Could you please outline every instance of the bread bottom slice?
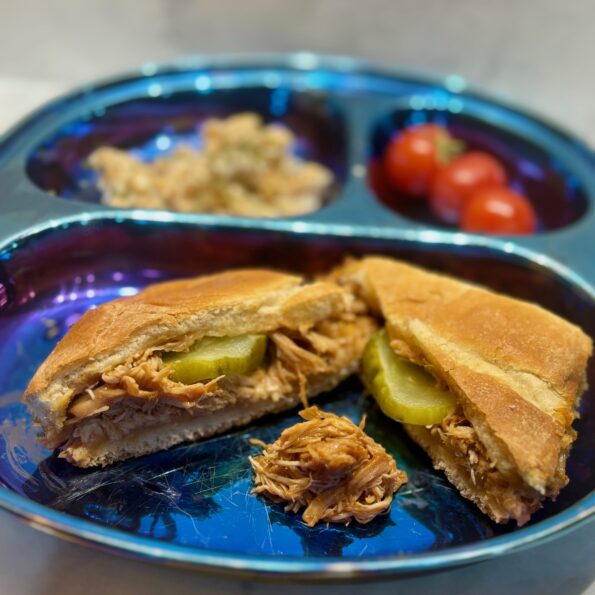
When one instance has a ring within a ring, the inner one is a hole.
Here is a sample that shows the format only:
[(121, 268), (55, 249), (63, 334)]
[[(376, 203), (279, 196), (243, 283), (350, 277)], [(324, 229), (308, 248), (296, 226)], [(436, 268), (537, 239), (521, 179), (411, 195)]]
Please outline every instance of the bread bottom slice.
[(288, 396), (276, 401), (264, 401), (253, 403), (246, 402), (234, 405), (221, 410), (194, 415), (186, 411), (180, 418), (155, 426), (136, 430), (119, 439), (107, 439), (99, 442), (87, 444), (72, 444), (63, 449), (59, 456), (80, 467), (106, 466), (117, 461), (148, 454), (167, 449), (178, 444), (206, 438), (222, 433), (234, 427), (245, 425), (265, 415), (290, 409), (298, 404), (299, 396)]
[(480, 510), (496, 522), (504, 523), (514, 518), (520, 527), (528, 521), (532, 513), (540, 508), (543, 496), (518, 479), (504, 477), (496, 468), (491, 471), (487, 480), (483, 477), (474, 475), (466, 459), (459, 456), (449, 448), (425, 426), (417, 426), (404, 424), (404, 428), (411, 438), (424, 449), (431, 459), (435, 469), (443, 471), (448, 479), (459, 491), (461, 495), (475, 503)]

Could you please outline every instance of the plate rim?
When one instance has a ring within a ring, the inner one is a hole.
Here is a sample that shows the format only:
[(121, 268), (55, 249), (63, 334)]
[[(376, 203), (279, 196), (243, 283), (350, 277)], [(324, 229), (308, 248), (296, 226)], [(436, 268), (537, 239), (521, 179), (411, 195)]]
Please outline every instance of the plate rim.
[(337, 556), (304, 558), (297, 556), (266, 556), (178, 545), (135, 535), (59, 511), (33, 501), (14, 492), (4, 485), (0, 485), (0, 508), (16, 516), (32, 527), (48, 534), (91, 547), (167, 565), (172, 564), (187, 568), (219, 574), (234, 574), (258, 579), (291, 577), (305, 580), (318, 579), (336, 581), (352, 578), (368, 579), (443, 570), (490, 559), (497, 556), (522, 550), (550, 540), (595, 520), (595, 490), (568, 508), (552, 517), (510, 533), (470, 544), (416, 554), (362, 557), (349, 561)]

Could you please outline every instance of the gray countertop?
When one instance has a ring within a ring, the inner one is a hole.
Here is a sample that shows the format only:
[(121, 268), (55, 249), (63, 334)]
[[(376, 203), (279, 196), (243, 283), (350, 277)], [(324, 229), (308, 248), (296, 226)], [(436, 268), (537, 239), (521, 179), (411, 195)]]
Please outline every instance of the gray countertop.
[[(104, 0), (92, 3), (73, 0), (26, 1), (2, 4), (2, 36), (0, 40), (0, 133), (29, 110), (73, 85), (134, 67), (146, 61), (166, 61), (188, 54), (251, 51), (308, 51), (352, 55), (395, 66), (435, 73), (460, 73), (474, 86), (525, 106), (560, 123), (595, 145), (595, 78), (591, 73), (595, 50), (595, 3), (591, 0), (556, 1), (542, 0), (488, 2), (479, 0), (306, 0), (294, 1), (268, 0), (200, 2), (189, 0)], [(170, 587), (179, 595), (190, 593), (278, 593), (280, 586), (203, 577), (186, 571), (149, 565), (76, 546), (35, 531), (6, 514), (0, 514), (0, 594), (30, 594), (161, 593)], [(428, 576), (373, 584), (364, 588), (371, 595), (389, 593), (478, 593), (518, 593), (595, 594), (595, 522), (578, 530), (539, 547), (474, 566)], [(312, 594), (324, 590), (344, 594), (361, 592), (361, 586), (307, 587)], [(282, 585), (287, 594), (303, 592), (305, 587)]]

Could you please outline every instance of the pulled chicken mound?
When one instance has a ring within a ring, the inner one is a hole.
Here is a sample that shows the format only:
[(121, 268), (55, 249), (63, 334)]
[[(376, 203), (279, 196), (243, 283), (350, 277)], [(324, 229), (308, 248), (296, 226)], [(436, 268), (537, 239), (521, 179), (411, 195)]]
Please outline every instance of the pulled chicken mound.
[(286, 502), (285, 510), (295, 512), (305, 507), (302, 518), (310, 528), (320, 521), (349, 524), (352, 518), (363, 524), (370, 522), (378, 515), (389, 510), (394, 493), (407, 481), (406, 472), (397, 469), (395, 461), (384, 448), (363, 432), (365, 419), (357, 426), (346, 418), (319, 410), (315, 405), (300, 412), (300, 416), (306, 420), (283, 431), (278, 440), (268, 445), (256, 440), (252, 442), (263, 447), (262, 455), (249, 458), (255, 475), (253, 493), (262, 494), (277, 503)]

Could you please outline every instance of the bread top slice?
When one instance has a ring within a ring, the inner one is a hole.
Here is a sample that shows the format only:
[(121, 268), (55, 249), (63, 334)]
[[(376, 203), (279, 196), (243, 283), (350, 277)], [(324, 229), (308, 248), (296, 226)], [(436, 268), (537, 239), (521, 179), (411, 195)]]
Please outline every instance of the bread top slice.
[(35, 419), (45, 427), (59, 427), (63, 424), (69, 403), (74, 397), (97, 381), (102, 373), (151, 348), (161, 346), (184, 337), (225, 336), (249, 333), (266, 333), (283, 327), (293, 329), (314, 324), (321, 320), (340, 315), (349, 310), (352, 300), (347, 291), (327, 281), (304, 284), (302, 277), (266, 270), (237, 270), (198, 278), (178, 280), (151, 285), (134, 296), (113, 300), (85, 313), (71, 328), (39, 368), (27, 387), (23, 398), (31, 410)]
[(330, 276), (353, 287), (385, 319), (395, 351), (409, 360), (424, 366), (453, 391), (493, 461), (504, 474), (517, 474), (527, 484), (543, 494), (558, 490), (556, 472), (564, 446), (562, 438), (573, 421), (576, 402), (585, 385), (586, 363), (592, 352), (592, 341), (578, 327), (538, 306), (394, 260), (380, 257), (370, 257), (344, 265)]

